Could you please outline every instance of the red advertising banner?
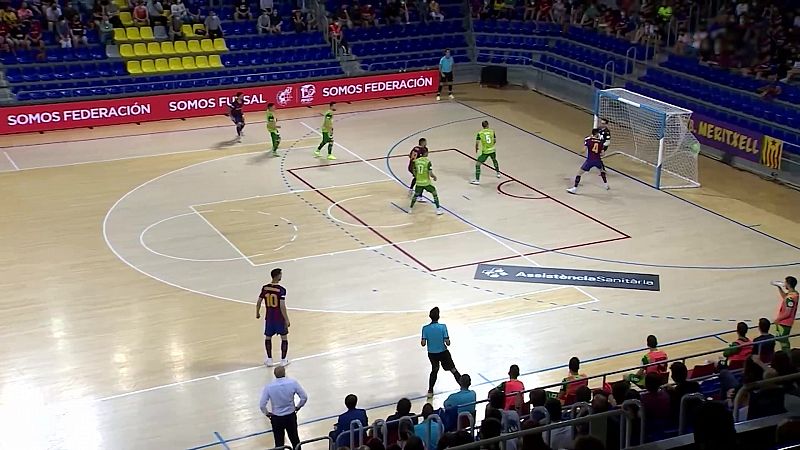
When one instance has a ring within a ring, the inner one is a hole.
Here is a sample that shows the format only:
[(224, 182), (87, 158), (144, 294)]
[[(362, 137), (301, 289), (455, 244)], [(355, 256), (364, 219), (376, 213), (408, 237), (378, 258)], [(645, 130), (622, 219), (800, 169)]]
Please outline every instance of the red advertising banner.
[(433, 70), (299, 83), (250, 87), (126, 98), (5, 107), (0, 107), (0, 135), (120, 124), (227, 114), (229, 102), (238, 91), (244, 94), (245, 112), (265, 110), (267, 103), (275, 103), (278, 108), (319, 105), (331, 102), (355, 101), (406, 96), (436, 92), (440, 76), (437, 71)]

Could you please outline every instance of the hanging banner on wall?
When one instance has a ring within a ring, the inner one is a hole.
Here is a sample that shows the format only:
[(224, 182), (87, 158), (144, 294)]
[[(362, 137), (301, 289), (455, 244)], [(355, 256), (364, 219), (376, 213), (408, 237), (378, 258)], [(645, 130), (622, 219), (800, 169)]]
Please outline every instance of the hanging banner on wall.
[(764, 138), (763, 134), (750, 130), (697, 113), (693, 113), (690, 122), (691, 129), (700, 143), (735, 156), (755, 162), (761, 162), (761, 151)]

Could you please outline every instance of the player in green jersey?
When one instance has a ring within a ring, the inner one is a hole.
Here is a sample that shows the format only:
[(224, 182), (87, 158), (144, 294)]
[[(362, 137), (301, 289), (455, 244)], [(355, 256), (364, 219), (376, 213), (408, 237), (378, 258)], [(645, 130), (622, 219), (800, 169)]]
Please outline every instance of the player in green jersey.
[(495, 169), (497, 178), (500, 178), (499, 165), (496, 156), (496, 136), (494, 130), (488, 128), (488, 121), (483, 121), (482, 124), (483, 129), (477, 133), (475, 148), (477, 155), (478, 153), (477, 160), (475, 167), (475, 177), (470, 183), (474, 185), (479, 185), (480, 183), (481, 165), (489, 158), (491, 158)]
[(281, 139), (279, 131), (280, 126), (277, 125), (277, 121), (274, 112), (274, 103), (269, 103), (267, 106), (267, 129), (270, 135), (272, 144), (272, 156), (278, 156), (277, 150), (280, 144)]
[(425, 156), (418, 156), (413, 162), (414, 173), (416, 182), (415, 187), (415, 193), (412, 198), (410, 208), (412, 208), (417, 201), (422, 195), (423, 191), (427, 191), (433, 195), (437, 215), (442, 215), (443, 211), (440, 206), (437, 190), (432, 184), (431, 180), (435, 181), (438, 179), (433, 172), (432, 165), (426, 154)]
[(334, 160), (337, 158), (332, 154), (333, 142), (333, 113), (335, 110), (333, 101), (329, 105), (329, 109), (324, 114), (323, 124), (321, 128), (322, 140), (314, 154), (315, 157), (320, 157), (323, 146), (327, 144), (328, 146), (328, 153), (327, 160)]

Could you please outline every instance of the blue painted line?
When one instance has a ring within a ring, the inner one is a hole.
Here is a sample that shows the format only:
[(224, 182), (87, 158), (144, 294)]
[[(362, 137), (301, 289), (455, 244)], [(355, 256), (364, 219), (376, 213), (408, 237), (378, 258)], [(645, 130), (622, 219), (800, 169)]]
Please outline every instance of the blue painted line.
[[(581, 361), (584, 363), (589, 363), (649, 350), (645, 347), (611, 353)], [(661, 345), (661, 347), (666, 347), (704, 339), (714, 337), (720, 334), (728, 333), (733, 331), (722, 331), (720, 332), (702, 335), (670, 342)], [(567, 368), (568, 364), (557, 365), (522, 373), (521, 376), (525, 376)], [(224, 442), (228, 443), (233, 442), (269, 433), (273, 429), (269, 429), (262, 431), (253, 433), (229, 439)], [(338, 413), (301, 422), (297, 426), (302, 426), (336, 418), (338, 418)], [(505, 380), (505, 378), (490, 380), (478, 373), (485, 381), (472, 386), (493, 385)], [(396, 402), (391, 402), (371, 406), (364, 409), (367, 411), (388, 407), (396, 404)], [(220, 445), (219, 441), (188, 449), (189, 450), (199, 450)], [(411, 401), (419, 400), (427, 397), (427, 395), (420, 395), (410, 398)], [(458, 391), (454, 389), (436, 393), (436, 395), (442, 395)]]
[(220, 442), (224, 449), (226, 450), (230, 450), (230, 448), (227, 444), (227, 442), (223, 438), (220, 433), (215, 431), (214, 434)]
[(391, 206), (392, 205), (403, 212), (407, 214), (409, 214), (409, 210), (407, 210), (402, 207), (398, 205), (394, 202), (390, 202)]
[(492, 383), (492, 381), (490, 380), (485, 376), (481, 373), (478, 373), (478, 376), (483, 379), (485, 383)]
[(714, 337), (719, 340), (726, 344), (730, 343), (729, 342), (718, 335), (715, 335)]
[[(783, 244), (796, 250), (800, 250), (800, 246), (795, 245), (776, 237), (751, 227), (747, 225), (702, 206), (696, 203), (678, 196), (668, 191), (658, 190), (675, 198), (740, 226), (773, 240)], [(511, 123), (466, 104), (458, 102), (461, 105), (472, 110), (494, 119), (543, 141), (569, 152), (576, 156), (580, 156), (566, 147), (522, 128)], [(641, 180), (629, 175), (609, 167), (610, 170), (616, 173), (653, 189), (657, 189), (656, 188)], [(791, 264), (779, 265), (778, 267), (800, 264), (800, 261)], [(762, 266), (765, 267), (774, 267), (776, 266)]]

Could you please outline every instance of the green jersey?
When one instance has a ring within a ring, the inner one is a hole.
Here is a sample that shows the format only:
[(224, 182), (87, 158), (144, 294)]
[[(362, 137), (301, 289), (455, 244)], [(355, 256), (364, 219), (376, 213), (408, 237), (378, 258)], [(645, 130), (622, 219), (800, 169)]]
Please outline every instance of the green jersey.
[(477, 135), (476, 140), (480, 142), (480, 149), (482, 154), (490, 154), (495, 152), (495, 148), (496, 140), (495, 133), (492, 129), (487, 128), (480, 130)]
[(275, 116), (273, 112), (271, 111), (267, 111), (267, 129), (271, 132), (277, 132), (277, 121)]
[(426, 156), (422, 156), (416, 158), (413, 163), (414, 165), (414, 174), (416, 182), (416, 186), (423, 187), (432, 185), (431, 184), (430, 172), (432, 167), (430, 160)]
[(324, 114), (323, 124), (322, 125), (321, 130), (324, 132), (329, 133), (332, 131), (333, 127), (333, 122), (332, 124), (333, 116), (333, 111), (331, 110), (327, 110)]

